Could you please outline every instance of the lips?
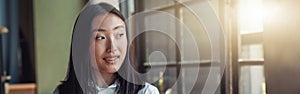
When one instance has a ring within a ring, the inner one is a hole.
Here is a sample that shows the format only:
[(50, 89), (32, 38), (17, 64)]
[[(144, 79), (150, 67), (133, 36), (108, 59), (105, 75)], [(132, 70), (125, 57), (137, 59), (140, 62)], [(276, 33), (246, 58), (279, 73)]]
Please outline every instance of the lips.
[(111, 56), (107, 56), (104, 58), (103, 59), (105, 62), (110, 64), (114, 64), (119, 61), (120, 56), (118, 55), (109, 55)]

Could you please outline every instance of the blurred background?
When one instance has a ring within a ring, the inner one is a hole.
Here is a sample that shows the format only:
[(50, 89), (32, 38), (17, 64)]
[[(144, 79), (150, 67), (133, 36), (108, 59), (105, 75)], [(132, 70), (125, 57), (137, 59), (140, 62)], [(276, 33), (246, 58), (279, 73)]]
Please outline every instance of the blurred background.
[[(184, 41), (183, 36), (183, 30), (179, 23), (172, 23), (165, 21), (166, 18), (153, 14), (147, 16), (141, 23), (129, 22), (129, 29), (130, 33), (138, 33), (141, 28), (144, 28), (152, 24), (160, 24), (174, 32), (175, 40), (171, 39), (162, 33), (152, 32), (143, 33), (134, 39), (131, 45), (131, 54), (136, 70), (144, 74), (151, 69), (158, 70), (148, 75), (147, 79), (157, 81), (152, 84), (157, 87), (162, 94), (184, 94), (191, 89), (191, 94), (199, 94), (202, 92), (211, 69), (219, 70), (220, 83), (213, 94), (300, 94), (300, 65), (300, 43), (299, 32), (300, 17), (299, 19), (300, 4), (300, 0), (119, 0), (115, 0), (115, 6), (118, 7), (125, 17), (129, 17), (139, 13), (151, 11), (162, 11), (176, 18), (188, 28), (195, 39), (198, 50), (187, 51), (186, 57), (181, 57), (181, 53), (178, 49), (191, 49), (183, 44), (193, 43)], [(53, 92), (57, 85), (59, 85), (66, 75), (69, 58), (72, 30), (77, 16), (88, 1), (89, 0), (0, 0), (0, 58), (1, 94), (48, 94)], [(226, 62), (217, 62), (226, 64), (224, 73), (219, 66), (212, 66), (211, 55), (211, 43), (205, 26), (198, 17), (198, 13), (188, 7), (199, 7), (207, 2), (212, 8), (222, 27), (223, 33), (219, 36), (225, 36), (226, 40), (219, 39), (226, 42)], [(189, 80), (194, 76), (190, 74), (194, 69), (199, 69), (196, 79), (196, 83), (193, 83)], [(199, 53), (201, 60), (185, 59), (192, 57), (193, 53)], [(180, 76), (182, 79), (175, 90), (171, 88)], [(90, 0), (90, 3), (96, 3), (102, 0)], [(167, 71), (160, 71), (165, 65)], [(174, 41), (181, 43), (177, 45)], [(188, 87), (194, 84), (194, 87)]]

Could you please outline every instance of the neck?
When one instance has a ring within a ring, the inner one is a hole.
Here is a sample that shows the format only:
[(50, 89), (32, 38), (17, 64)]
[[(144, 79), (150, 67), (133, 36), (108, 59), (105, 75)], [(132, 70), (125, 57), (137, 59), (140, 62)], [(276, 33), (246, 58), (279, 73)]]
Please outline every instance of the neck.
[(115, 82), (116, 78), (116, 75), (113, 73), (100, 73), (102, 74), (97, 73), (100, 75), (97, 75), (97, 80), (98, 78), (97, 82), (98, 86), (103, 88), (106, 87), (107, 87)]

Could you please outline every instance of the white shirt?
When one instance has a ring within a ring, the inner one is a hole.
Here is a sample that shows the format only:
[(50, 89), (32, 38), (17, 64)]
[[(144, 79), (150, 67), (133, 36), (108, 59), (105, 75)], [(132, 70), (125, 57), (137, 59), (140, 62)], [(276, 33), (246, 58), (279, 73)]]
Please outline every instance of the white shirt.
[[(159, 92), (157, 88), (152, 85), (148, 83), (145, 83), (145, 87), (138, 91), (138, 94), (159, 94)], [(117, 86), (117, 84), (119, 84), (117, 81), (116, 82), (106, 88), (104, 88), (96, 87), (99, 92), (97, 93), (100, 94), (114, 94), (115, 92), (115, 90)]]

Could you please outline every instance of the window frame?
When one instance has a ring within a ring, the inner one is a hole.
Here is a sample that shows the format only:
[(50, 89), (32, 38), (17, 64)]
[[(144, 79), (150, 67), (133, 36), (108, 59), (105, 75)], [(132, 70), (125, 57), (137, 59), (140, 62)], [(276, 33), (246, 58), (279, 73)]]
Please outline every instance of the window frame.
[[(183, 67), (194, 67), (196, 66), (200, 68), (200, 66), (203, 67), (211, 67), (211, 62), (210, 60), (192, 61), (183, 61), (186, 63), (182, 63), (182, 61), (178, 53), (180, 53), (177, 48), (176, 53), (177, 61), (176, 59), (175, 63), (165, 65), (157, 64), (151, 64), (152, 66), (147, 62), (145, 62), (147, 60), (134, 61), (136, 62), (142, 62), (144, 63), (140, 64), (138, 63), (138, 67), (137, 69), (141, 72), (145, 72), (146, 68), (150, 68), (154, 66), (159, 67), (176, 67), (176, 75), (178, 78), (180, 72), (180, 68)], [(182, 15), (180, 13), (181, 9), (184, 5), (181, 4), (174, 0), (174, 4), (160, 7), (155, 7), (150, 10), (153, 11), (160, 11), (167, 10), (173, 8), (174, 8), (175, 17), (179, 18), (177, 19), (182, 19)], [(227, 75), (223, 75), (223, 77), (222, 77), (220, 86), (221, 94), (227, 94), (226, 92), (230, 91), (229, 90), (229, 88), (225, 86), (229, 85), (228, 84), (228, 78), (224, 79), (223, 78), (228, 77)], [(135, 10), (134, 14), (135, 13), (141, 12), (145, 12), (148, 10), (144, 10), (143, 4), (144, 4), (143, 0), (134, 0)], [(134, 46), (133, 51), (140, 54), (145, 54), (144, 50)], [(187, 0), (189, 1), (184, 1), (184, 3), (188, 3), (189, 4), (194, 3), (199, 1), (196, 0)], [(176, 33), (176, 41), (180, 41), (181, 37), (180, 33)], [(143, 41), (138, 41), (133, 45), (145, 45)], [(176, 26), (175, 28), (176, 32), (180, 32), (181, 29), (180, 26)], [(182, 93), (182, 86), (181, 88), (179, 84), (177, 93)], [(146, 57), (140, 56), (137, 58), (144, 58)], [(227, 72), (229, 71), (225, 71), (224, 74)], [(177, 22), (176, 25), (179, 25)], [(135, 28), (137, 27), (132, 27)], [(151, 63), (153, 63), (152, 61)], [(227, 70), (227, 68), (225, 69)]]

